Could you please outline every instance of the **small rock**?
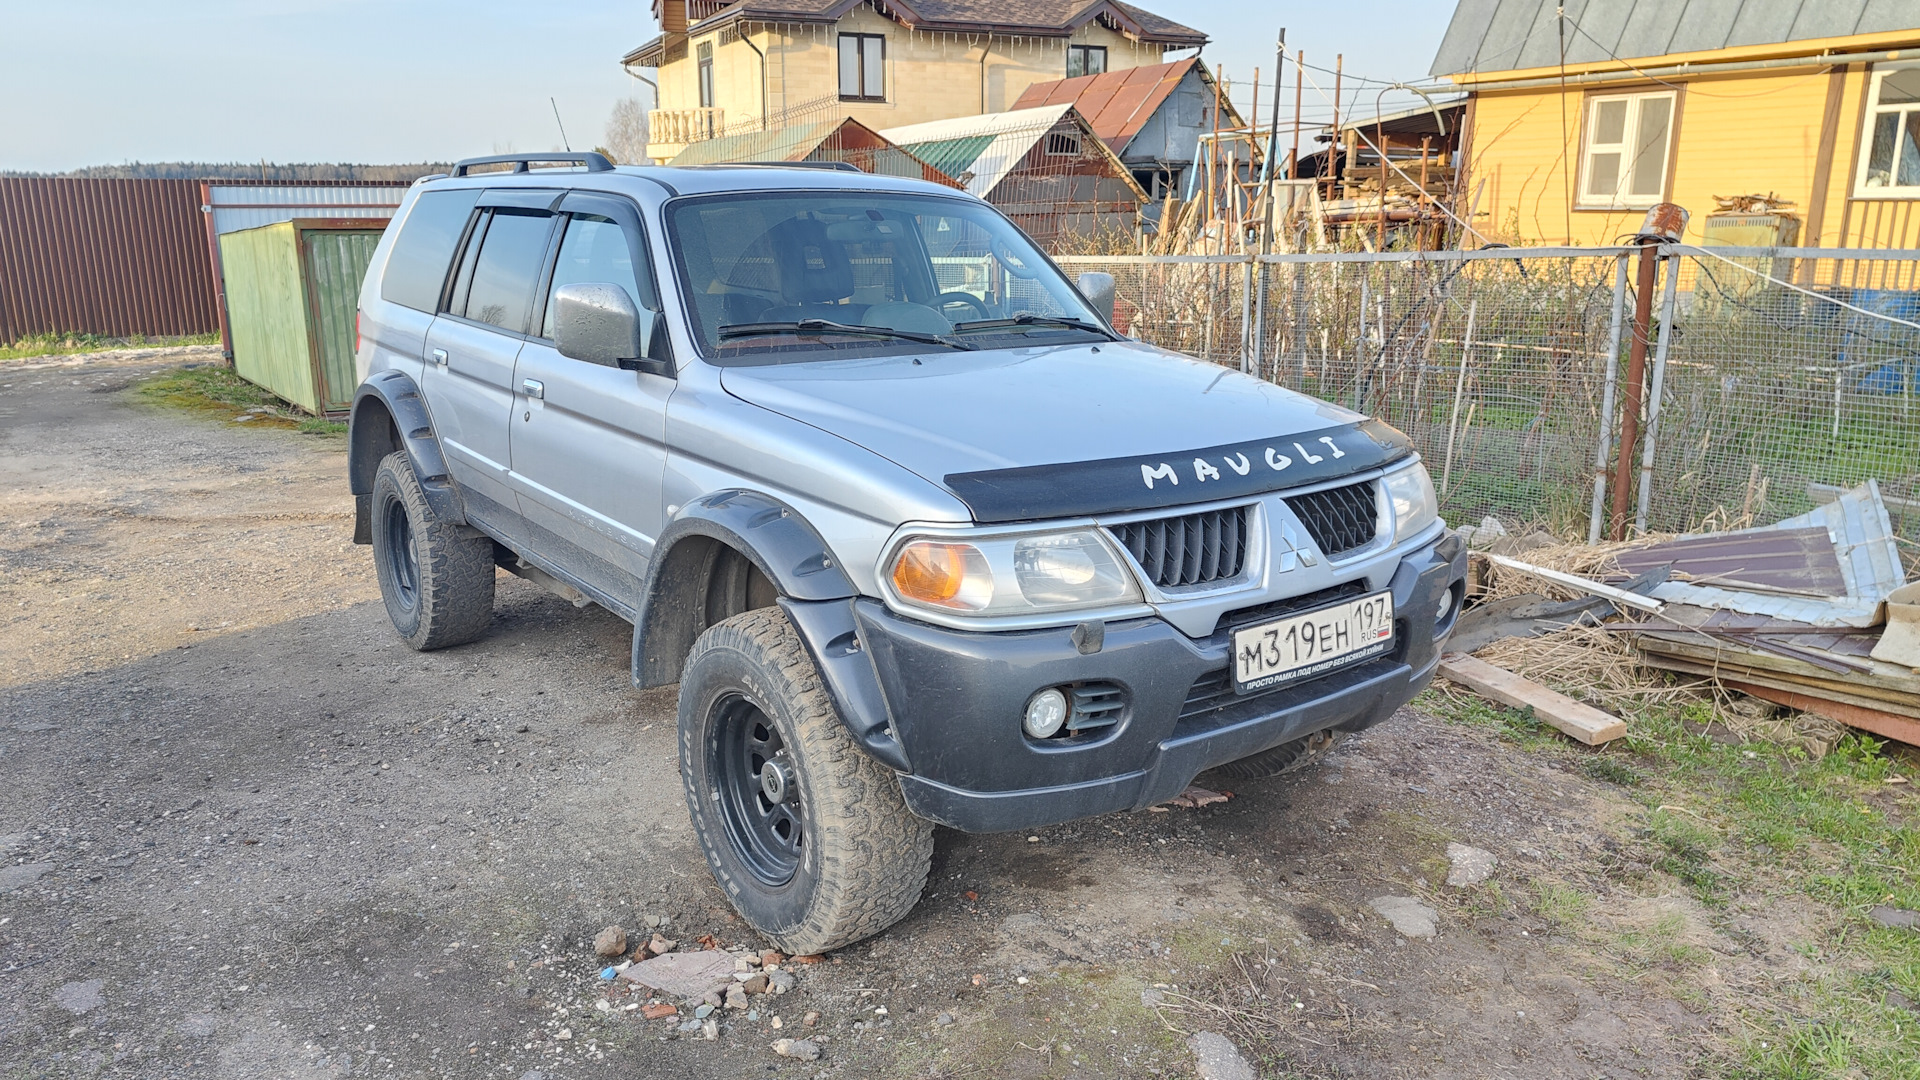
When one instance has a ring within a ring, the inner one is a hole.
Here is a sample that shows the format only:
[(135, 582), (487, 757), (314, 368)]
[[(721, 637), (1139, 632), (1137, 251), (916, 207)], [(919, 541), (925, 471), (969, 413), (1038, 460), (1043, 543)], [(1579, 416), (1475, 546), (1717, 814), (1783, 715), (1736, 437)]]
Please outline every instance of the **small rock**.
[(641, 1011), (643, 1018), (650, 1020), (661, 1019), (677, 1015), (678, 1011), (677, 1007), (669, 1003), (654, 1003), (642, 1006)]
[(806, 1040), (796, 1040), (788, 1038), (783, 1038), (774, 1041), (771, 1046), (775, 1053), (781, 1056), (807, 1061), (817, 1060), (821, 1054), (821, 1049), (816, 1043)]
[(701, 1022), (701, 1038), (709, 1041), (717, 1039), (719, 1032), (718, 1022), (710, 1017)]
[(735, 984), (727, 988), (725, 996), (725, 1007), (729, 1009), (742, 1010), (748, 1008), (747, 994), (739, 984)]
[(663, 924), (660, 916), (653, 914), (647, 914), (643, 920), (646, 926), (650, 928), (657, 928)]
[(764, 966), (780, 964), (787, 961), (786, 955), (776, 950), (763, 950), (760, 954), (760, 963)]
[(599, 932), (594, 941), (594, 948), (597, 955), (605, 957), (615, 957), (624, 955), (627, 950), (627, 937), (624, 929), (618, 926), (608, 926)]
[(1869, 917), (1880, 925), (1892, 928), (1920, 929), (1920, 912), (1897, 908), (1885, 905), (1877, 905), (1870, 910)]
[(819, 1021), (822, 1015), (817, 1011), (809, 1011), (803, 1015), (802, 1021), (804, 1027), (814, 1027)]
[(556, 1040), (564, 1041), (571, 1040), (573, 1036), (570, 1028), (561, 1028), (554, 1036)]
[(678, 942), (665, 938), (656, 932), (651, 938), (646, 948), (656, 956), (663, 955), (672, 951)]
[(734, 972), (741, 974), (748, 974), (755, 970), (755, 963), (744, 958), (736, 958), (734, 962)]
[(715, 1006), (707, 1003), (703, 1003), (694, 1010), (695, 1017), (699, 1019), (704, 1019), (710, 1015), (714, 1010)]
[(104, 980), (93, 979), (84, 981), (69, 982), (60, 986), (53, 991), (52, 996), (55, 1003), (76, 1015), (84, 1014), (103, 1004), (103, 994)]
[(1370, 907), (1388, 920), (1401, 935), (1410, 938), (1432, 939), (1436, 936), (1438, 914), (1436, 910), (1413, 897), (1381, 896), (1369, 900)]
[(777, 995), (786, 993), (794, 989), (798, 983), (796, 977), (785, 971), (776, 971), (767, 975), (769, 992)]
[(770, 1020), (770, 1027), (775, 1030), (779, 1030), (783, 1025), (783, 1020), (777, 1015), (773, 1015)]
[(951, 1026), (955, 1021), (952, 1014), (942, 1012), (936, 1018), (935, 1023), (939, 1026)]
[(818, 964), (824, 962), (826, 958), (819, 954), (804, 955), (791, 957), (791, 962), (799, 964)]
[(1447, 878), (1448, 886), (1463, 887), (1483, 882), (1491, 876), (1497, 864), (1497, 859), (1492, 853), (1475, 847), (1449, 842), (1446, 851), (1452, 866)]
[(1225, 1037), (1213, 1032), (1204, 1031), (1193, 1034), (1187, 1041), (1196, 1058), (1196, 1071), (1200, 1080), (1257, 1080), (1256, 1074), (1232, 1042)]
[(764, 974), (756, 974), (740, 984), (740, 988), (747, 994), (763, 994), (768, 992), (770, 981), (768, 976)]
[(618, 978), (640, 984), (674, 997), (698, 997), (731, 981), (732, 965), (726, 954), (707, 951), (700, 951), (658, 956), (630, 966), (619, 973)]

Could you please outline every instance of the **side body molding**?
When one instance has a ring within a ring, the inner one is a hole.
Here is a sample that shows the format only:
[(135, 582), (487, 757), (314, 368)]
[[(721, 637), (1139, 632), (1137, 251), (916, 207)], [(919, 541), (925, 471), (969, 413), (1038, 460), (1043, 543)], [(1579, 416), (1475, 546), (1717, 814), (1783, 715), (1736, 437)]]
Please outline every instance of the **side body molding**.
[(354, 544), (371, 544), (371, 498), (375, 473), (382, 459), (396, 450), (406, 451), (429, 505), (441, 520), (462, 525), (468, 523), (458, 489), (454, 485), (424, 401), (416, 384), (403, 372), (391, 369), (372, 374), (358, 387), (351, 407), (349, 438), (349, 482), (355, 498)]
[(668, 685), (678, 681), (686, 655), (709, 624), (706, 588), (710, 570), (721, 548), (731, 549), (752, 563), (772, 584), (780, 597), (805, 601), (851, 599), (859, 592), (831, 555), (825, 542), (797, 511), (769, 495), (741, 489), (727, 489), (694, 500), (680, 510), (658, 538), (635, 625), (632, 653), (632, 681), (638, 689)]

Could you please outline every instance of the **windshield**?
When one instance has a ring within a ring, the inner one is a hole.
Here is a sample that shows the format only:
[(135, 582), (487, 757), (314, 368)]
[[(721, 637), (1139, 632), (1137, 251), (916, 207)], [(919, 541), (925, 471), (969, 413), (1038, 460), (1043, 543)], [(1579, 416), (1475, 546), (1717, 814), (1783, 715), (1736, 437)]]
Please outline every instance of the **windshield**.
[(719, 364), (761, 364), (927, 351), (947, 343), (954, 348), (986, 348), (1108, 340), (1099, 318), (1018, 229), (984, 202), (954, 197), (906, 194), (809, 192), (725, 195), (678, 200), (668, 205), (667, 224), (702, 355)]

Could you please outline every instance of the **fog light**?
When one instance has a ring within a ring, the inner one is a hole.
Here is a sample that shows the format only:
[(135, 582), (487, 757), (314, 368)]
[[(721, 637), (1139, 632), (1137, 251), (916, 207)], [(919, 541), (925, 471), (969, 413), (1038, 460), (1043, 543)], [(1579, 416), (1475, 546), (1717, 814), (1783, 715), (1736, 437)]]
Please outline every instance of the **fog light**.
[(1060, 730), (1067, 716), (1068, 708), (1066, 697), (1059, 689), (1047, 688), (1033, 695), (1026, 706), (1023, 727), (1028, 736), (1038, 739), (1047, 739)]
[(1444, 591), (1437, 605), (1435, 620), (1436, 625), (1444, 625), (1452, 612), (1454, 605), (1454, 590), (1450, 587)]

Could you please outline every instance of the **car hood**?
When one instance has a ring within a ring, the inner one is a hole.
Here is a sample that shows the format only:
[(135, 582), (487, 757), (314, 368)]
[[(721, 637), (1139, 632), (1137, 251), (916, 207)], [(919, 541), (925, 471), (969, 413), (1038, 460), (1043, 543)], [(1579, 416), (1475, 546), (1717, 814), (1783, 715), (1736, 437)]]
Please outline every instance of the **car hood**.
[[(984, 521), (1099, 513), (1228, 497), (1312, 482), (1410, 453), (1403, 436), (1358, 414), (1232, 370), (1129, 342), (813, 362), (723, 369), (721, 383), (731, 395), (851, 441), (955, 493)], [(1291, 444), (1306, 434), (1334, 442)]]

